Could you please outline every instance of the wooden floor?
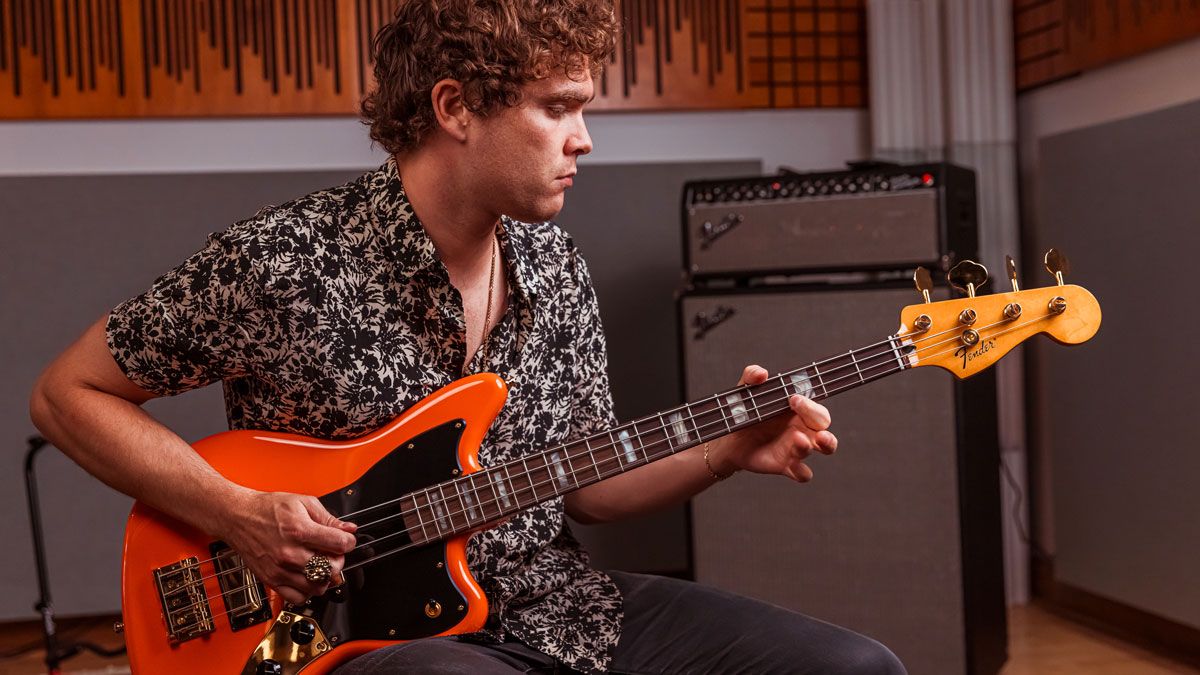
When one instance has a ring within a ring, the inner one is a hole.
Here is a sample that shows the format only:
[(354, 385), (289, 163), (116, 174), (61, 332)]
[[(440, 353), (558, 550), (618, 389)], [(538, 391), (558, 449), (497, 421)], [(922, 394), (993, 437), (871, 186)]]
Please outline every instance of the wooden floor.
[[(1035, 606), (1023, 606), (1010, 610), (1010, 658), (1000, 675), (1200, 675), (1200, 671), (1156, 655), (1063, 619)], [(130, 672), (123, 658), (105, 659), (86, 653), (65, 662), (64, 672), (79, 675), (113, 675)], [(67, 640), (84, 639), (109, 648), (120, 643), (109, 627), (112, 621), (93, 620), (81, 625), (64, 621), (59, 633)], [(43, 652), (39, 649), (14, 659), (0, 661), (0, 673), (7, 675), (33, 675), (46, 672), (42, 664)], [(39, 639), (38, 625), (24, 624), (20, 626), (0, 626), (0, 652), (5, 652)]]

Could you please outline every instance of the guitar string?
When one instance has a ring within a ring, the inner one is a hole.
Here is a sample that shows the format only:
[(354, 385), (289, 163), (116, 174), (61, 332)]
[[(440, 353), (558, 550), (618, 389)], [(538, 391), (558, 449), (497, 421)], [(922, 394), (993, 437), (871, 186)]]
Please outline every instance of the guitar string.
[[(914, 335), (921, 335), (921, 332), (911, 332), (902, 335), (896, 334), (878, 342), (866, 345), (864, 347), (853, 349), (845, 354), (841, 354), (813, 362), (806, 366), (800, 367), (784, 373), (775, 376), (771, 379), (786, 377), (811, 368), (817, 368), (817, 366), (830, 363), (845, 358), (852, 353), (865, 351), (872, 348), (891, 343), (898, 340), (907, 340)], [(409, 498), (412, 493), (400, 497), (366, 507), (358, 511), (343, 514), (340, 518), (350, 518), (374, 511), (391, 505), (397, 502)], [(726, 396), (743, 391), (748, 391), (754, 386), (761, 386), (759, 385), (744, 385), (743, 387), (725, 392), (718, 393), (694, 402), (688, 405), (700, 405), (717, 400), (722, 396)], [(922, 342), (951, 333), (960, 327), (956, 327), (925, 336), (912, 341), (914, 344)], [(374, 522), (365, 524), (359, 526), (360, 528), (368, 527), (399, 515), (408, 515), (420, 508), (418, 505), (417, 509), (405, 511), (400, 514), (394, 514)], [(214, 562), (217, 557), (215, 556), (208, 559), (199, 560), (192, 564), (197, 565)], [(173, 575), (182, 574), (188, 568), (185, 568), (165, 574), (163, 578), (168, 578)], [(832, 375), (840, 370), (852, 367), (853, 366), (840, 366), (829, 371), (826, 375)], [(750, 393), (751, 398), (771, 393), (779, 390), (778, 389), (760, 392), (758, 394)], [(481, 489), (473, 485), (470, 489), (474, 492), (476, 497)], [(599, 449), (616, 448), (616, 441), (608, 445)], [(658, 414), (658, 418), (665, 414), (669, 414), (676, 409), (671, 409)], [(876, 358), (885, 354), (881, 352), (872, 355), (866, 359)], [(575, 456), (569, 456), (565, 459), (570, 460), (583, 455), (577, 455)], [(665, 429), (665, 425), (659, 429), (655, 429), (648, 433), (652, 433), (660, 430)], [(636, 425), (641, 420), (636, 420), (627, 425)], [(499, 502), (498, 496), (493, 500), (484, 500), (488, 501)], [(818, 377), (824, 380), (824, 376), (818, 373)], [(227, 571), (238, 571), (234, 567)], [(936, 346), (945, 342), (943, 341), (931, 346)], [(564, 444), (560, 447), (566, 448), (569, 444)], [(546, 449), (542, 454), (552, 451)], [(201, 580), (212, 578), (213, 577), (205, 577)], [(548, 465), (543, 465), (543, 468), (548, 468)], [(500, 467), (493, 467), (490, 470), (496, 469)], [(892, 358), (889, 354), (888, 361)], [(427, 501), (427, 506), (432, 502)], [(837, 381), (836, 379), (830, 382)]]
[[(831, 379), (827, 383), (824, 377), (820, 377), (822, 389), (837, 382), (857, 376), (861, 369), (855, 366), (868, 363), (872, 360), (885, 357), (882, 362), (866, 368), (867, 371), (891, 364), (895, 357), (895, 348), (886, 352), (878, 352), (869, 356), (862, 360), (854, 360), (851, 364), (840, 366), (831, 370), (827, 374), (831, 375), (843, 370), (855, 369), (855, 373), (849, 373), (843, 376)], [(406, 510), (393, 514), (372, 522), (359, 525), (358, 532), (395, 518), (410, 515), (423, 509), (432, 510), (434, 502), (427, 493), (427, 502), (423, 507), (416, 501), (413, 493), (375, 505), (340, 517), (344, 518), (365, 513), (406, 499), (413, 498), (416, 508)], [(533, 470), (528, 470), (517, 474), (518, 478), (524, 476), (531, 479), (529, 488), (514, 489), (514, 494), (519, 494), (528, 490), (536, 497), (536, 488), (551, 485), (555, 480), (549, 470), (551, 465), (545, 464), (540, 468), (547, 470), (548, 480), (537, 483), (532, 482)], [(796, 384), (777, 385), (759, 392), (749, 392), (750, 387), (762, 385), (748, 385), (744, 388), (749, 394), (749, 402), (757, 411), (759, 406), (755, 399), (761, 397), (770, 395), (793, 388)], [(663, 415), (672, 412), (669, 410), (657, 415), (660, 423), (657, 427), (646, 432), (640, 432), (638, 436), (647, 436), (653, 433), (664, 432), (664, 438), (649, 445), (643, 445), (642, 450), (644, 455), (646, 450), (665, 443), (671, 445), (670, 438), (666, 436), (667, 424), (661, 420)], [(480, 491), (485, 489), (474, 485), (474, 480), (468, 491), (473, 492), (477, 502), (486, 515), (485, 505), (498, 505), (502, 500), (491, 483), (486, 483), (493, 493), (494, 499), (478, 499)], [(616, 449), (618, 442), (607, 442), (592, 449), (590, 445), (583, 451), (574, 455), (568, 454), (563, 461), (572, 462), (576, 459), (605, 450)], [(221, 575), (238, 572), (245, 568), (245, 564), (229, 568), (211, 575), (206, 575), (189, 583), (194, 585)], [(955, 336), (915, 350), (915, 353), (931, 349), (951, 341), (959, 341)], [(393, 533), (354, 548), (350, 552), (355, 551), (404, 532), (404, 531)], [(864, 351), (872, 346), (877, 346), (901, 339), (899, 336), (891, 336), (886, 340), (851, 351)], [(733, 392), (726, 392), (703, 399), (689, 405), (696, 406), (717, 399), (721, 396), (730, 394), (739, 390), (733, 390)], [(771, 380), (781, 380), (785, 377), (808, 369), (811, 365), (774, 376)], [(961, 328), (957, 327), (952, 329), (927, 336), (913, 342), (924, 342)], [(445, 517), (453, 522), (452, 517), (469, 512), (469, 507), (464, 509), (447, 513)], [(976, 330), (984, 330), (1007, 323), (1011, 323), (1011, 320), (1003, 320), (995, 323), (980, 327)], [(695, 418), (704, 415), (708, 415), (719, 411), (719, 408), (700, 413), (692, 418), (694, 428), (699, 432), (699, 428), (695, 425)], [(458, 483), (475, 475), (469, 474), (461, 478), (446, 482), (456, 483), (455, 489), (462, 493)], [(829, 363), (847, 357), (850, 352), (821, 361), (820, 363)], [(494, 471), (506, 466), (514, 465), (521, 460), (517, 460), (479, 472)], [(162, 578), (164, 578), (185, 572), (188, 568), (184, 568), (170, 573)], [(833, 393), (827, 393), (820, 398), (827, 398), (846, 388), (836, 389)], [(614, 460), (620, 461), (615, 454), (613, 458), (602, 460), (603, 464)], [(440, 503), (447, 504), (451, 501), (443, 495)], [(196, 565), (214, 560), (212, 558), (194, 563)], [(718, 422), (705, 423), (705, 427), (715, 426)], [(514, 485), (512, 476), (510, 472), (508, 480), (510, 485)], [(496, 519), (500, 519), (504, 515), (501, 509)], [(427, 526), (422, 520), (422, 535)], [(445, 536), (438, 525), (439, 537)], [(719, 423), (725, 423), (725, 417), (723, 413)], [(570, 473), (574, 475), (580, 472), (572, 468)], [(900, 368), (895, 371), (888, 371), (888, 374), (904, 369)], [(815, 387), (809, 391), (815, 393)], [(484, 523), (491, 522), (485, 519)], [(457, 533), (452, 530), (450, 534)], [(568, 446), (564, 445), (564, 449)], [(619, 468), (623, 468), (622, 464)], [(424, 490), (428, 493), (428, 489)]]
[[(401, 546), (386, 552), (347, 566), (343, 569), (343, 573), (357, 568), (404, 550), (416, 547), (428, 545), (437, 541), (444, 539), (446, 535), (441, 534), (436, 538), (428, 539), (419, 543), (415, 542)], [(224, 570), (213, 575), (208, 575), (184, 585), (180, 588), (186, 588), (197, 585), (202, 585), (204, 580), (241, 571), (246, 569), (245, 564), (241, 566)], [(1056, 312), (1047, 314), (1014, 326), (990, 336), (992, 338), (998, 337), (1012, 331), (1053, 316), (1058, 316)], [(646, 454), (647, 458), (646, 463), (652, 462), (670, 455), (676, 451), (669, 446), (665, 452), (657, 453), (651, 458), (649, 454)], [(907, 368), (899, 367), (894, 370), (890, 370), (876, 374), (864, 379), (863, 382), (876, 380)], [(226, 615), (226, 614), (255, 606), (251, 604), (229, 609), (223, 612), (210, 615), (210, 619)], [(258, 582), (256, 581), (247, 586), (241, 586), (223, 590), (223, 594), (252, 589)], [(848, 389), (854, 388), (857, 384), (851, 384), (846, 386), (835, 388), (823, 398), (828, 398)], [(368, 543), (372, 545), (385, 539), (405, 533), (408, 529), (404, 529)], [(546, 481), (535, 484), (531, 482), (530, 488), (522, 488), (514, 492), (518, 493), (523, 492), (527, 489), (531, 490), (536, 498), (536, 493), (533, 489), (535, 485), (544, 485), (554, 481)], [(790, 388), (788, 385), (757, 393), (753, 396), (761, 396), (768, 393), (772, 393)], [(783, 412), (790, 407), (786, 404), (774, 410), (768, 410), (767, 417)], [(189, 609), (208, 600), (204, 599), (175, 609), (177, 611)], [(927, 357), (932, 358), (957, 351), (958, 346)], [(723, 415), (719, 422), (706, 423), (702, 426), (707, 427), (718, 425), (726, 422)], [(602, 478), (611, 477), (623, 472), (623, 467), (617, 467), (617, 471), (612, 472)], [(645, 446), (643, 449), (670, 442), (668, 438), (663, 441), (657, 441), (649, 446)], [(930, 346), (915, 351), (918, 353), (936, 347), (937, 345)], [(980, 330), (998, 325), (1010, 322), (1000, 322), (981, 328)], [(455, 512), (450, 515), (459, 515), (467, 511), (463, 510)], [(778, 398), (765, 405), (778, 404)], [(665, 431), (666, 427), (662, 426), (654, 431)], [(885, 363), (867, 368), (871, 370), (877, 368)], [(602, 463), (612, 462), (612, 459), (605, 459)], [(755, 405), (757, 413), (762, 420), (761, 413), (758, 413), (758, 406)], [(504, 514), (502, 512), (497, 515), (497, 520)], [(352, 550), (367, 547), (363, 545)], [(190, 626), (178, 629), (185, 630)], [(615, 447), (615, 443), (607, 447)], [(450, 532), (451, 536), (458, 532)], [(889, 356), (888, 364), (892, 360)], [(943, 341), (937, 344), (942, 344), (947, 341)], [(846, 379), (847, 376), (837, 379)], [(485, 524), (493, 521), (484, 521)], [(492, 502), (498, 503), (498, 499)]]
[[(367, 513), (384, 508), (406, 499), (414, 499), (415, 508), (404, 510), (368, 523), (359, 524), (357, 532), (399, 517), (407, 516), (417, 512), (423, 508), (430, 509), (434, 502), (427, 493), (427, 503), (422, 507), (416, 500), (415, 491), (400, 497), (366, 507), (358, 511), (342, 514), (339, 518), (344, 519)], [(462, 494), (462, 490), (458, 483), (469, 480), (471, 484), (467, 491), (472, 493), (482, 508), (486, 504), (498, 504), (501, 500), (492, 483), (486, 483), (487, 488), (477, 486), (472, 476), (489, 471), (495, 471), (510, 465), (514, 465), (521, 460), (517, 460), (471, 474), (446, 482), (455, 484), (455, 490)], [(851, 364), (836, 367), (823, 374), (817, 373), (822, 388), (847, 378), (853, 377), (858, 373), (852, 373), (826, 381), (825, 376), (854, 368), (855, 364), (864, 364), (884, 356), (884, 361), (868, 369), (891, 363), (895, 354), (895, 347), (887, 352), (878, 352), (860, 360), (852, 360)], [(828, 364), (845, 358), (853, 352), (861, 352), (871, 348), (888, 344), (898, 340), (906, 340), (910, 337), (921, 333), (910, 333), (902, 335), (893, 335), (884, 340), (856, 349), (846, 353), (824, 359), (796, 369), (773, 376), (769, 381), (781, 379), (809, 369), (821, 364)], [(780, 386), (776, 385), (772, 388), (757, 392), (750, 392), (751, 388), (762, 385), (745, 385), (740, 389), (736, 389), (716, 394), (693, 402), (688, 406), (698, 406), (712, 401), (716, 401), (723, 396), (727, 396), (744, 391), (748, 394), (749, 401), (757, 411), (758, 405), (753, 399), (769, 395), (791, 388), (794, 384)], [(604, 444), (591, 449), (590, 445), (582, 452), (573, 455), (568, 453), (562, 461), (570, 462), (581, 457), (603, 450), (615, 449), (619, 443), (616, 441), (606, 440)], [(665, 433), (667, 426), (662, 420), (664, 415), (668, 415), (677, 409), (671, 409), (655, 415), (658, 419), (657, 427), (644, 432), (639, 432), (638, 437), (645, 436), (661, 431)], [(937, 333), (928, 335), (913, 341), (913, 344), (927, 341), (955, 331), (959, 328), (953, 328)], [(522, 492), (527, 489), (532, 490), (536, 487), (554, 483), (552, 474), (551, 479), (540, 483), (531, 483), (530, 488), (523, 488), (516, 492)], [(493, 498), (479, 499), (481, 490), (490, 489), (493, 494)], [(189, 568), (185, 568), (162, 575), (164, 579), (183, 573)], [(524, 476), (532, 478), (534, 470), (526, 469), (517, 474), (517, 478)], [(922, 348), (922, 350), (932, 348), (951, 340), (957, 340), (956, 336)], [(244, 567), (232, 567), (217, 574), (225, 574), (239, 571)], [(669, 441), (669, 437), (661, 441), (657, 441), (649, 446), (641, 446), (644, 454), (645, 449)], [(192, 565), (198, 565), (215, 561), (217, 556), (211, 558), (197, 561)], [(207, 575), (191, 583), (198, 583), (215, 577), (217, 575)], [(450, 516), (460, 515), (468, 510), (466, 509), (448, 514)], [(571, 445), (580, 441), (561, 445), (564, 450)], [(550, 470), (549, 463), (542, 465), (541, 469)], [(701, 412), (700, 415), (710, 414), (716, 410)], [(509, 472), (508, 479), (511, 485), (513, 475)], [(445, 503), (450, 501), (443, 496), (441, 502)], [(816, 388), (812, 387), (809, 393), (816, 393)], [(636, 421), (628, 424), (636, 425), (641, 421)], [(541, 455), (551, 451), (546, 449)], [(576, 470), (570, 472), (575, 475)], [(1005, 322), (1001, 321), (994, 325)], [(980, 328), (985, 329), (990, 326)], [(612, 460), (602, 460), (606, 462)]]

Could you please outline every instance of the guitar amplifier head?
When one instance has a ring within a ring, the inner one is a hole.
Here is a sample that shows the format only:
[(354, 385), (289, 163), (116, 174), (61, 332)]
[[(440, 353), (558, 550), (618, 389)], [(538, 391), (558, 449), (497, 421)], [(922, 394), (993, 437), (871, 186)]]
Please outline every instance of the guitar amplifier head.
[(818, 173), (784, 173), (779, 175), (688, 182), (684, 187), (683, 200), (684, 255), (686, 268), (692, 278), (737, 277), (907, 268), (917, 264), (945, 268), (955, 260), (955, 252), (977, 250), (975, 183), (973, 171), (944, 163)]

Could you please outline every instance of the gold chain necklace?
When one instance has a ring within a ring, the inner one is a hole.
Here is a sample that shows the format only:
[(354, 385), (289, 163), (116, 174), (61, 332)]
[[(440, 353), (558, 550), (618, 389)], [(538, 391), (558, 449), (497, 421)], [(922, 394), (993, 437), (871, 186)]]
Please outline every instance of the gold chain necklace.
[(481, 332), (480, 347), (480, 362), (482, 366), (486, 367), (487, 352), (487, 346), (486, 341), (492, 308), (495, 276), (497, 260), (497, 239), (494, 233), (492, 240), (492, 253), (485, 318)]

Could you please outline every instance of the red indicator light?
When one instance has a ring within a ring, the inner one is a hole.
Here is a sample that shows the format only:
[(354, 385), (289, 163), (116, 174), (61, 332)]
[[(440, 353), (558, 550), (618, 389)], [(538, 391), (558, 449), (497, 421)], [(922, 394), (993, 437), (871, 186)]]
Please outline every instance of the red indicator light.
[(925, 186), (932, 186), (934, 182), (934, 177), (929, 173), (925, 173), (922, 177), (922, 181)]
[(772, 183), (772, 189), (775, 190), (779, 190), (781, 187), (781, 183), (777, 182), (773, 182), (775, 183)]

